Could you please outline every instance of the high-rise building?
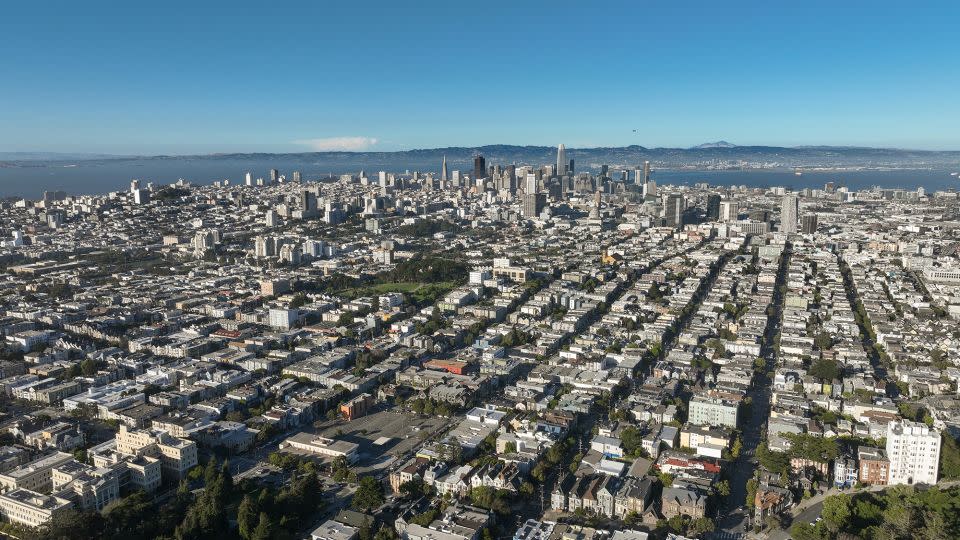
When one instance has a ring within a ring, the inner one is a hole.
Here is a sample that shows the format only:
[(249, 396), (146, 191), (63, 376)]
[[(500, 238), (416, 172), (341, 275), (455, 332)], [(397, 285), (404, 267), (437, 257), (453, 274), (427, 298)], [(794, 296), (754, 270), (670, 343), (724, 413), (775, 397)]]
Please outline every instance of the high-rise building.
[(252, 174), (249, 170), (245, 174), (245, 185), (248, 186), (253, 186), (254, 182)]
[(708, 221), (718, 221), (720, 217), (720, 211), (721, 197), (717, 194), (711, 194), (707, 196), (706, 214)]
[(474, 178), (477, 179), (486, 177), (486, 169), (485, 160), (482, 155), (477, 155), (474, 159)]
[(293, 182), (297, 183), (301, 182), (302, 178), (302, 174), (300, 170), (297, 170), (293, 171), (292, 176)]
[(441, 187), (445, 188), (446, 187), (445, 183), (449, 180), (448, 174), (447, 163), (445, 155), (443, 156), (440, 179), (441, 183)]
[(815, 214), (807, 214), (801, 217), (801, 232), (804, 234), (813, 234), (816, 232), (818, 225), (818, 216)]
[(646, 183), (650, 181), (650, 164), (649, 160), (644, 162), (643, 171), (643, 182)]
[(781, 232), (790, 233), (796, 233), (798, 228), (799, 202), (797, 195), (793, 194), (785, 194), (782, 199), (781, 216)]
[(643, 189), (642, 194), (645, 197), (655, 197), (657, 194), (657, 186), (655, 180), (646, 181), (643, 185)]
[(574, 174), (575, 170), (575, 162), (573, 158), (572, 157), (569, 161), (569, 166), (568, 173), (570, 174)]
[(316, 195), (311, 189), (303, 189), (301, 193), (300, 202), (300, 210), (305, 213), (308, 213), (317, 210), (317, 200)]
[(538, 218), (546, 205), (546, 195), (542, 193), (537, 193), (526, 193), (523, 197), (523, 214), (524, 218), (531, 219)]
[(561, 176), (567, 173), (567, 163), (564, 144), (559, 144), (557, 152), (557, 164), (556, 175)]
[(684, 196), (680, 194), (671, 194), (666, 197), (663, 212), (664, 222), (665, 226), (677, 228), (682, 228), (683, 224), (683, 215), (686, 208), (686, 202)]
[(736, 201), (721, 201), (720, 204), (719, 221), (726, 222), (737, 221), (739, 213), (739, 203)]
[(270, 172), (270, 182), (273, 183), (277, 183), (279, 180), (279, 171), (276, 169), (271, 169)]
[(506, 167), (505, 174), (506, 181), (505, 183), (508, 190), (513, 194), (517, 189), (517, 184), (516, 165), (509, 165)]
[(532, 173), (527, 173), (525, 180), (525, 184), (524, 191), (525, 194), (533, 194), (538, 192), (538, 180), (536, 174)]
[(889, 484), (933, 484), (937, 483), (941, 440), (939, 431), (923, 423), (906, 420), (889, 422), (887, 430), (886, 445), (887, 456), (890, 462)]

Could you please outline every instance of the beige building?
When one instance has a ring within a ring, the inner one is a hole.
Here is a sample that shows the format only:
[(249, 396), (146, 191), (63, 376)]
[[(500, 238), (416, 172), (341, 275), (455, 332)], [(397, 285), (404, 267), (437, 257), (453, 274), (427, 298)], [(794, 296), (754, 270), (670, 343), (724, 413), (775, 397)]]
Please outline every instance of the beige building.
[(156, 433), (145, 430), (130, 430), (125, 425), (121, 425), (116, 437), (116, 450), (119, 454), (127, 456), (142, 456), (158, 458), (165, 475), (175, 479), (182, 479), (189, 470), (198, 464), (197, 448), (195, 442), (174, 437), (166, 433)]
[(0, 515), (10, 522), (31, 527), (38, 527), (50, 521), (54, 515), (70, 509), (72, 505), (71, 501), (59, 497), (46, 495), (25, 489), (17, 489), (0, 495)]
[(71, 454), (60, 452), (55, 452), (0, 475), (0, 488), (4, 491), (11, 491), (17, 489), (24, 489), (41, 493), (50, 492), (53, 486), (52, 479), (52, 470), (56, 467), (75, 460)]

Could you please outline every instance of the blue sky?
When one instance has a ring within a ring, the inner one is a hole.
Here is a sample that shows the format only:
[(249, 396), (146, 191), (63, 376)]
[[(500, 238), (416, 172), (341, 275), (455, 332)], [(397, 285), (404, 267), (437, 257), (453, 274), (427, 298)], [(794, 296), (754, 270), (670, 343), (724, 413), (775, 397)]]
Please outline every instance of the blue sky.
[(722, 139), (738, 144), (800, 145), (829, 144), (960, 150), (960, 2), (827, 2), (519, 2), (473, 2), (92, 2), (11, 2), (4, 6), (0, 20), (0, 151), (47, 151), (133, 154), (303, 151), (335, 148), (388, 150), (501, 143), (585, 146), (687, 146)]

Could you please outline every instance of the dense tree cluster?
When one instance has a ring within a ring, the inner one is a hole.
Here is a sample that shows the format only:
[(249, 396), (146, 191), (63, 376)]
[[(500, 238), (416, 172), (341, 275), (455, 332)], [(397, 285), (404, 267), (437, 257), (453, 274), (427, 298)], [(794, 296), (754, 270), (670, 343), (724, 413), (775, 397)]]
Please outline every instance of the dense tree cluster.
[(814, 524), (796, 523), (790, 528), (791, 536), (797, 540), (823, 540), (835, 538), (854, 538), (888, 540), (960, 538), (960, 486), (943, 489), (936, 487), (925, 490), (919, 490), (905, 486), (897, 486), (881, 492), (864, 492), (853, 495), (842, 494), (829, 497), (823, 503), (822, 520)]

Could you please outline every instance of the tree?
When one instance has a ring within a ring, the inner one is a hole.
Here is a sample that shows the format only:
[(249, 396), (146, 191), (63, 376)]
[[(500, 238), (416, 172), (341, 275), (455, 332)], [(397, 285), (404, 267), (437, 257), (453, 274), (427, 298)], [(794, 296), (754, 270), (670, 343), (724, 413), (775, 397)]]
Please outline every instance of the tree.
[(695, 519), (690, 522), (687, 530), (687, 534), (693, 536), (699, 536), (714, 531), (716, 527), (712, 519), (705, 517)]
[(746, 498), (745, 503), (748, 508), (753, 509), (755, 505), (755, 499), (756, 491), (758, 486), (758, 482), (756, 478), (750, 478), (746, 484)]
[(664, 487), (668, 487), (672, 486), (674, 478), (673, 474), (665, 473), (660, 473), (659, 476), (661, 483)]
[(366, 476), (360, 479), (358, 488), (352, 500), (352, 505), (356, 510), (367, 511), (378, 508), (384, 502), (384, 498), (382, 486), (374, 477)]
[(827, 526), (833, 534), (844, 530), (848, 527), (851, 516), (851, 500), (849, 495), (845, 494), (841, 494), (827, 498), (824, 500), (821, 514)]
[(728, 497), (730, 494), (730, 486), (728, 480), (720, 480), (716, 486), (717, 492), (720, 496), (724, 497)]
[(417, 499), (424, 495), (425, 485), (422, 479), (418, 476), (414, 476), (411, 480), (403, 483), (399, 486), (399, 491), (406, 496), (415, 499)]
[(960, 443), (946, 430), (942, 430), (941, 437), (942, 442), (941, 447), (940, 472), (940, 477), (944, 479), (956, 479), (960, 478)]
[(806, 523), (794, 523), (790, 529), (790, 534), (794, 540), (822, 540), (826, 537), (820, 533), (820, 529), (813, 525)]
[(633, 426), (628, 426), (622, 430), (620, 438), (626, 453), (632, 456), (638, 455), (639, 451), (642, 447), (642, 436), (639, 430)]
[(259, 514), (259, 520), (257, 525), (250, 536), (250, 540), (271, 540), (274, 533), (274, 527), (272, 522), (269, 517), (264, 511)]
[(396, 540), (398, 536), (394, 528), (383, 524), (374, 536), (372, 540)]
[(237, 513), (238, 528), (240, 536), (246, 540), (250, 540), (251, 536), (259, 521), (258, 517), (259, 513), (256, 502), (250, 495), (245, 495), (238, 508)]
[(810, 375), (824, 381), (832, 381), (838, 377), (840, 370), (837, 362), (833, 360), (823, 359), (818, 359), (811, 367), (809, 371)]

